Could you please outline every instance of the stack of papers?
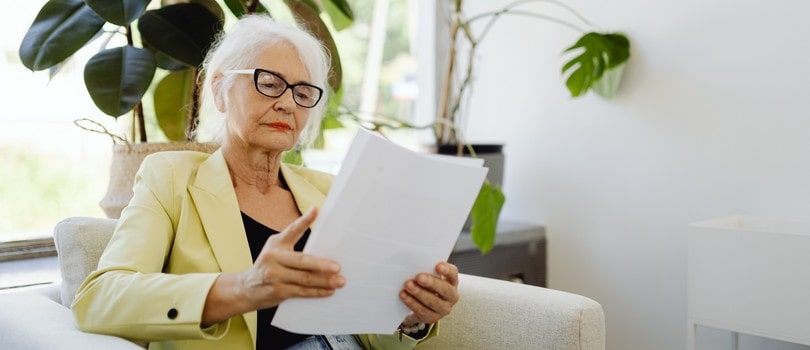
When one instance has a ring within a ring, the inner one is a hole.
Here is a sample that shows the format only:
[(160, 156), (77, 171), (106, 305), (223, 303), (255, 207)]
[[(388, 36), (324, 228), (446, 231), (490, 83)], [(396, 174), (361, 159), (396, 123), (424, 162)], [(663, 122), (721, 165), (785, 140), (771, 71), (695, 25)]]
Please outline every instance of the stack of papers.
[(284, 301), (277, 309), (272, 325), (295, 333), (314, 334), (392, 334), (410, 311), (399, 298), (404, 282), (422, 272), (435, 273), (435, 264), (448, 258), (485, 178), (487, 171), (481, 159), (443, 156), (414, 152), (361, 129), (354, 138), (348, 153), (323, 205), (304, 250), (307, 254), (335, 260), (340, 264), (347, 283), (332, 296), (325, 298), (295, 298)]

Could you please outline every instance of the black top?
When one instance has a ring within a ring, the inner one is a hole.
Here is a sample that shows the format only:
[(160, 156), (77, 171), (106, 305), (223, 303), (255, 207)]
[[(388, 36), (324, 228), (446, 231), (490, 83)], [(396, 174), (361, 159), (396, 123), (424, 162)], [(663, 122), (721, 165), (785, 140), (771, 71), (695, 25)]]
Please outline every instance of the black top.
[[(292, 333), (270, 325), (276, 311), (276, 307), (258, 310), (257, 335), (257, 350), (274, 349), (284, 349), (303, 340), (311, 335)], [(262, 224), (254, 220), (244, 213), (242, 213), (242, 219), (246, 232), (253, 262), (255, 262), (265, 243), (270, 236), (279, 232)], [(302, 251), (310, 233), (309, 228), (293, 248), (297, 251)]]

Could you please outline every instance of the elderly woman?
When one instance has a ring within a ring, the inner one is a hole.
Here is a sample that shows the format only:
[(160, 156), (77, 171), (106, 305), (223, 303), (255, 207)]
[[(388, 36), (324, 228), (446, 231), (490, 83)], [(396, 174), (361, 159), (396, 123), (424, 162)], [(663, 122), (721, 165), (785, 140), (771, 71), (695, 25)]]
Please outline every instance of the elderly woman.
[(280, 163), (282, 153), (310, 139), (319, 126), (327, 100), (328, 58), (319, 42), (302, 29), (276, 23), (264, 16), (249, 16), (239, 20), (235, 28), (220, 39), (206, 60), (203, 103), (211, 105), (222, 119), (221, 148), (211, 155), (193, 152), (162, 152), (146, 158), (136, 178), (133, 199), (123, 212), (112, 239), (101, 258), (98, 269), (82, 284), (72, 308), (81, 329), (150, 343), (150, 349), (372, 349), (409, 349), (437, 332), (437, 321), (448, 314), (457, 300), (457, 267), (440, 261), (435, 272), (423, 272), (404, 282), (399, 297), (413, 311), (402, 323), (399, 334), (330, 336), (293, 334), (270, 325), (276, 307), (287, 298), (320, 298), (329, 296), (346, 283), (337, 262), (301, 253), (309, 231), (332, 180), (332, 175)]

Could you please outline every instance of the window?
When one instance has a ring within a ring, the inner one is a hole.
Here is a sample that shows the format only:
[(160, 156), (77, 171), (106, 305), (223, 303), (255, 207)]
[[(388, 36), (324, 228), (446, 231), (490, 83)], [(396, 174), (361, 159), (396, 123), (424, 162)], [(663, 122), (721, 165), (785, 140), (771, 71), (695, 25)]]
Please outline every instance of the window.
[[(0, 39), (3, 54), (0, 58), (0, 106), (4, 106), (0, 118), (0, 262), (7, 253), (23, 253), (22, 257), (48, 254), (53, 227), (58, 221), (71, 216), (105, 216), (98, 203), (107, 191), (112, 142), (107, 136), (82, 130), (73, 121), (84, 117), (98, 122), (116, 134), (128, 129), (129, 115), (116, 120), (97, 111), (83, 87), (83, 66), (98, 47), (87, 47), (63, 65), (52, 79), (50, 72), (31, 72), (20, 63), (18, 49), (24, 35), (45, 0), (19, 2), (14, 10), (0, 13), (0, 24), (5, 34)], [(344, 107), (364, 118), (388, 116), (424, 125), (433, 119), (432, 90), (434, 79), (432, 58), (435, 42), (432, 31), (435, 25), (425, 13), (434, 14), (432, 2), (413, 0), (348, 0), (356, 15), (355, 25), (335, 35), (344, 68)], [(308, 151), (304, 157), (309, 166), (336, 173), (357, 124), (345, 121), (345, 128), (326, 131), (326, 149)], [(403, 130), (387, 134), (398, 143), (414, 148), (426, 142), (418, 134), (429, 135), (430, 131)]]
[[(8, 247), (20, 247), (19, 243), (11, 244), (7, 242), (33, 240), (25, 252), (41, 251), (40, 246), (49, 242), (54, 224), (65, 217), (78, 215), (103, 216), (97, 204), (106, 189), (111, 143), (109, 138), (82, 130), (73, 124), (73, 120), (80, 118), (92, 118), (115, 128), (115, 124), (111, 117), (100, 115), (82, 88), (82, 57), (67, 62), (60, 73), (51, 80), (48, 72), (30, 72), (19, 62), (18, 49), (23, 36), (45, 0), (21, 2), (14, 10), (0, 14), (4, 35), (0, 41), (3, 53), (0, 64), (0, 104), (3, 108), (0, 118), (0, 243), (6, 249), (0, 248), (0, 260), (12, 250), (22, 251)], [(89, 52), (83, 52), (81, 56), (88, 56)]]

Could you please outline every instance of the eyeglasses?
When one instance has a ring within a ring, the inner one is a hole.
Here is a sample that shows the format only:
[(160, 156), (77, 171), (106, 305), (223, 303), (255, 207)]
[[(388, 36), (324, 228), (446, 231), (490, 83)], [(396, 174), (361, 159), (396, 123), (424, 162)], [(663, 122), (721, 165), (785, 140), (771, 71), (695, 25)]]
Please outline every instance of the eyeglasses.
[(306, 83), (290, 84), (276, 73), (267, 70), (256, 68), (257, 69), (239, 70), (231, 70), (225, 71), (225, 73), (242, 74), (249, 74), (253, 75), (255, 88), (261, 94), (273, 98), (277, 98), (283, 95), (288, 89), (292, 90), (293, 99), (297, 105), (306, 108), (311, 108), (317, 105), (321, 98), (323, 93), (322, 89), (316, 86)]

